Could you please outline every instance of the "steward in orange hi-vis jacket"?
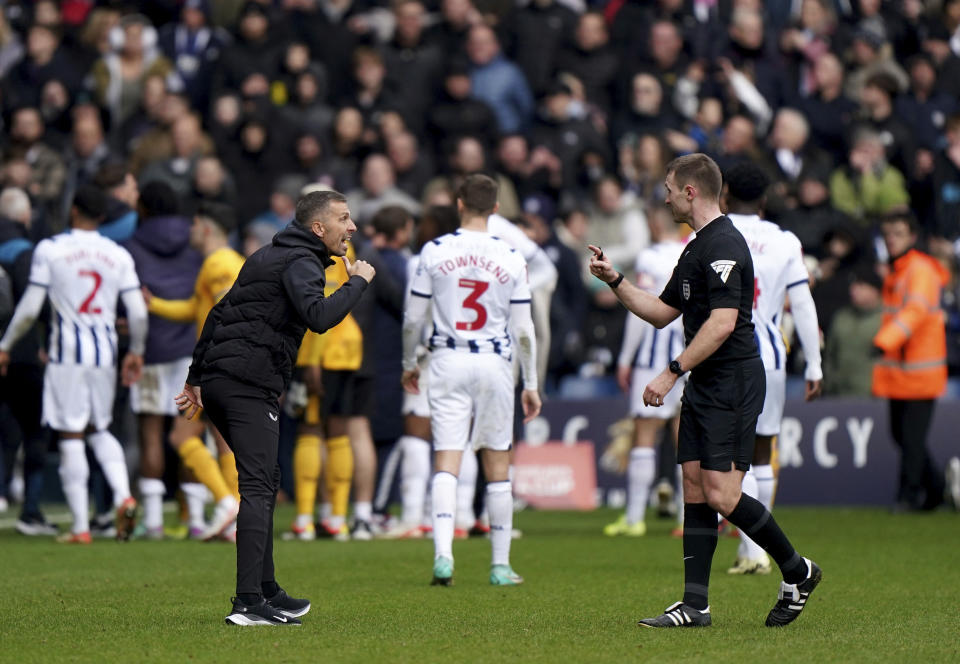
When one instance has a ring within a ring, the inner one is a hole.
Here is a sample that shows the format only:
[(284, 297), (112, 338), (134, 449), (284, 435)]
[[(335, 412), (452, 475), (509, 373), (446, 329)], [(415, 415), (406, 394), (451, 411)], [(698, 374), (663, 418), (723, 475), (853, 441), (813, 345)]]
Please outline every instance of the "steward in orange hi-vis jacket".
[(942, 288), (948, 283), (949, 275), (946, 269), (933, 258), (914, 248), (892, 261), (890, 272), (884, 280), (883, 289), (884, 316), (882, 325), (874, 339), (874, 345), (883, 350), (883, 356), (875, 366), (873, 376), (873, 393), (877, 396), (895, 399), (931, 399), (940, 396), (945, 390), (947, 378), (945, 325), (943, 312), (940, 305)]
[(896, 511), (932, 510), (943, 502), (944, 480), (927, 447), (927, 438), (937, 398), (945, 391), (947, 377), (945, 327), (944, 315), (940, 305), (942, 289), (949, 281), (949, 272), (933, 258), (915, 249), (917, 224), (911, 213), (907, 210), (890, 214), (881, 221), (880, 231), (891, 259), (891, 269), (883, 284), (884, 317), (882, 326), (872, 342), (882, 356), (873, 369), (873, 394), (889, 399), (891, 435), (901, 451), (901, 462)]

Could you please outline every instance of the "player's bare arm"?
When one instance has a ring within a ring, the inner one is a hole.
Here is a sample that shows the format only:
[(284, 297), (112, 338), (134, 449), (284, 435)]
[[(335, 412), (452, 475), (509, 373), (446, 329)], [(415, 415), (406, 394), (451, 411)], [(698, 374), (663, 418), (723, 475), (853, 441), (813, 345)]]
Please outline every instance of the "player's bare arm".
[[(621, 280), (619, 284), (613, 291), (621, 302), (629, 311), (660, 329), (668, 324), (680, 315), (680, 311), (668, 305), (657, 297), (639, 288), (627, 280)], [(593, 275), (605, 283), (610, 284), (620, 278), (620, 273), (615, 270), (609, 258), (603, 254), (602, 249), (592, 245), (587, 246), (593, 253), (590, 262), (590, 270)]]
[[(733, 308), (719, 308), (711, 310), (711, 314), (683, 352), (676, 358), (685, 372), (691, 370), (713, 354), (723, 344), (733, 331), (737, 323), (738, 310)], [(645, 388), (643, 398), (645, 405), (657, 407), (661, 406), (666, 395), (674, 386), (679, 376), (671, 372), (668, 367)]]

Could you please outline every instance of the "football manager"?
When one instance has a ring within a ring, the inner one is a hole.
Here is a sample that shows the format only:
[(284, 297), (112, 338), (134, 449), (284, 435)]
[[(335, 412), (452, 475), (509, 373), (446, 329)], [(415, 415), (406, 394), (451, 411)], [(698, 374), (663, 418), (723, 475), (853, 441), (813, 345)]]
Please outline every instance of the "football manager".
[[(339, 323), (355, 305), (374, 276), (374, 268), (362, 260), (352, 264), (346, 259), (347, 243), (356, 229), (344, 196), (331, 190), (306, 194), (297, 203), (294, 221), (246, 261), (231, 291), (211, 310), (196, 346), (184, 390), (177, 398), (178, 408), (191, 418), (201, 407), (235, 453), (241, 497), (237, 531), (237, 591), (226, 623), (238, 625), (297, 625), (310, 608), (309, 600), (290, 597), (275, 581), (273, 555), (273, 515), (280, 477), (277, 461), (279, 432), (279, 398), (291, 377), (298, 349), (307, 328), (319, 334)], [(332, 264), (334, 255), (343, 258), (350, 279), (333, 294), (324, 297), (325, 269)]]

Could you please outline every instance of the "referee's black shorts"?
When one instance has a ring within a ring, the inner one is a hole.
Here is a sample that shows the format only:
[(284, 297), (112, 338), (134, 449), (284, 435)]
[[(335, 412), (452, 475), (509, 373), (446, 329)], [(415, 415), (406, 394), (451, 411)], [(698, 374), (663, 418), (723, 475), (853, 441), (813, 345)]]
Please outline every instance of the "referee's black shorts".
[(702, 470), (730, 471), (732, 462), (737, 470), (747, 471), (752, 463), (757, 421), (763, 407), (766, 389), (765, 371), (760, 358), (722, 365), (705, 375), (692, 375), (685, 388), (681, 406), (678, 445), (678, 463), (699, 460)]
[(375, 409), (375, 388), (373, 376), (358, 375), (356, 371), (324, 370), (322, 376), (324, 394), (323, 399), (323, 416), (340, 416), (347, 417), (360, 416), (373, 417)]

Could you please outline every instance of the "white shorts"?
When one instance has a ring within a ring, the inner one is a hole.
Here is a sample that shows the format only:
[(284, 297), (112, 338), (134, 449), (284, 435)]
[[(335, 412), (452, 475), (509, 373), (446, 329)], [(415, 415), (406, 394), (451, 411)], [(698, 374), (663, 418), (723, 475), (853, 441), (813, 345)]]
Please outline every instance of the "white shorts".
[(685, 374), (679, 378), (673, 388), (666, 395), (662, 406), (658, 407), (646, 406), (643, 402), (643, 393), (647, 385), (662, 372), (662, 370), (646, 368), (633, 368), (632, 373), (630, 395), (630, 412), (632, 417), (669, 420), (678, 414), (684, 387), (689, 374)]
[(130, 402), (132, 411), (137, 414), (145, 414), (175, 416), (178, 412), (174, 399), (183, 389), (192, 360), (191, 356), (165, 363), (144, 365), (141, 379), (130, 388)]
[(428, 394), (434, 450), (464, 451), (471, 440), (475, 449), (508, 450), (512, 444), (514, 408), (514, 390), (513, 373), (510, 363), (495, 354), (448, 351), (433, 354), (430, 361)]
[(763, 409), (758, 420), (756, 434), (762, 436), (774, 436), (779, 434), (784, 412), (786, 372), (782, 370), (765, 371), (766, 377), (766, 391)]
[(111, 425), (116, 385), (116, 368), (49, 363), (46, 367), (44, 376), (42, 420), (54, 431), (76, 433), (84, 432), (90, 425), (98, 432), (106, 429)]

